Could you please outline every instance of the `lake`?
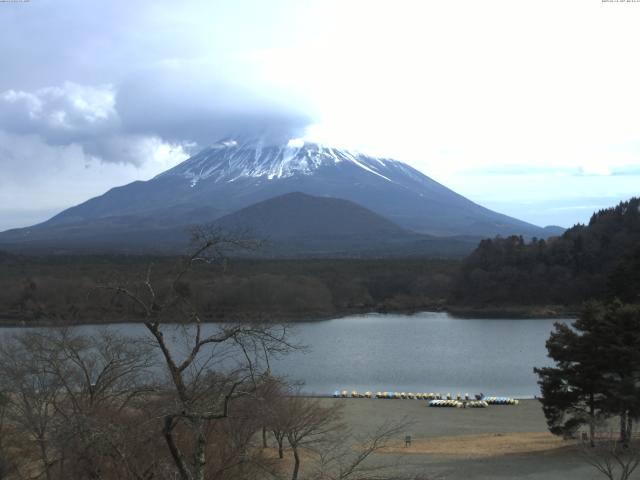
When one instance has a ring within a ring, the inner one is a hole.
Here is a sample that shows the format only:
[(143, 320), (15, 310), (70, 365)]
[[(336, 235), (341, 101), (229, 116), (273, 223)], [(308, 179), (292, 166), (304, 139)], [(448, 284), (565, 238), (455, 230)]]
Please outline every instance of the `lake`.
[[(460, 319), (441, 312), (426, 312), (413, 315), (375, 314), (357, 315), (333, 320), (293, 324), (293, 340), (309, 347), (307, 352), (296, 352), (271, 363), (274, 373), (305, 382), (304, 393), (327, 395), (335, 390), (429, 392), (435, 393), (505, 395), (523, 398), (532, 397), (539, 393), (532, 367), (551, 365), (546, 355), (545, 342), (553, 328), (553, 322), (568, 322), (572, 320), (542, 319)], [(110, 327), (128, 335), (138, 336), (146, 332), (141, 324), (115, 324)], [(78, 328), (88, 332), (101, 327), (83, 326)], [(5, 327), (1, 332), (8, 333), (18, 329)]]

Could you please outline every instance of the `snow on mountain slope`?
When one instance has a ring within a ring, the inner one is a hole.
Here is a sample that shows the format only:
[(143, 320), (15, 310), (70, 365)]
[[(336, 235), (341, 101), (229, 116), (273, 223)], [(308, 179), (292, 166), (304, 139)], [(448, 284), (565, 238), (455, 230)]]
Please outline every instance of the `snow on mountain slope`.
[(184, 162), (148, 181), (140, 181), (112, 189), (104, 194), (62, 212), (48, 221), (20, 233), (25, 235), (54, 226), (82, 224), (100, 219), (124, 217), (150, 219), (151, 223), (169, 226), (203, 224), (257, 203), (293, 192), (299, 192), (312, 196), (348, 200), (384, 217), (405, 229), (424, 234), (443, 236), (461, 235), (466, 236), (524, 235), (545, 238), (550, 234), (539, 227), (487, 209), (451, 190), (406, 164), (395, 160), (379, 158), (299, 140), (292, 140), (275, 143), (259, 138), (236, 137), (220, 141), (208, 147)]
[(370, 157), (354, 152), (325, 147), (319, 144), (303, 142), (299, 140), (291, 140), (285, 145), (265, 145), (263, 140), (240, 140), (228, 139), (217, 143), (207, 148), (176, 167), (161, 174), (157, 178), (169, 176), (181, 176), (188, 179), (192, 187), (202, 180), (211, 179), (215, 182), (233, 182), (241, 178), (251, 177), (258, 178), (265, 177), (269, 180), (287, 178), (296, 175), (311, 175), (319, 168), (343, 162), (349, 162), (388, 181), (392, 181), (379, 171), (381, 167), (387, 166), (390, 162), (401, 163), (390, 160), (386, 160)]

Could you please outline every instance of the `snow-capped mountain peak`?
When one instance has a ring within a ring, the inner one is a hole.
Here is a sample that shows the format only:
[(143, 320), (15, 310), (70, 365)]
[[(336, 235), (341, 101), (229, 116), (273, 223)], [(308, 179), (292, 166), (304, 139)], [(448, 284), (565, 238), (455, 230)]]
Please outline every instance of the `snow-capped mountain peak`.
[(400, 162), (372, 157), (353, 151), (328, 147), (299, 139), (291, 139), (281, 144), (268, 143), (264, 138), (252, 139), (227, 138), (214, 143), (186, 161), (156, 177), (181, 176), (189, 180), (192, 188), (205, 179), (215, 182), (233, 182), (242, 178), (263, 178), (269, 180), (286, 178), (298, 175), (311, 175), (318, 169), (344, 162), (348, 162), (387, 181), (392, 182), (382, 171), (391, 163), (395, 164)]
[[(519, 234), (543, 238), (548, 235), (543, 229), (489, 210), (459, 195), (403, 162), (369, 156), (356, 152), (298, 139), (265, 137), (251, 138), (238, 136), (218, 141), (184, 162), (149, 181), (141, 181), (114, 188), (104, 194), (65, 211), (38, 227), (43, 230), (60, 228), (86, 221), (98, 228), (105, 223), (116, 225), (133, 225), (139, 229), (144, 222), (151, 222), (153, 228), (182, 228), (186, 225), (205, 224), (253, 205), (287, 194), (298, 193), (325, 199), (331, 198), (349, 201), (385, 218), (403, 228), (420, 234), (439, 235), (490, 236)], [(282, 216), (288, 218), (293, 212), (282, 206)], [(313, 217), (321, 214), (310, 210), (307, 214)], [(289, 197), (288, 205), (296, 202)]]

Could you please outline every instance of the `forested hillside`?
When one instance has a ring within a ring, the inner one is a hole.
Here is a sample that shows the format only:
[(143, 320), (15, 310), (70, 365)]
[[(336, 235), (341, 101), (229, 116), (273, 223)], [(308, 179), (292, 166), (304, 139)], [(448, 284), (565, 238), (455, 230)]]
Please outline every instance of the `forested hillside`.
[(591, 218), (588, 225), (577, 225), (567, 231), (560, 237), (553, 237), (546, 241), (535, 239), (527, 243), (520, 237), (499, 238), (483, 240), (476, 249), (463, 263), (452, 290), (452, 302), (475, 307), (488, 307), (514, 305), (578, 305), (588, 298), (608, 298), (617, 297), (626, 302), (640, 302), (640, 198), (633, 198), (614, 207), (596, 212)]

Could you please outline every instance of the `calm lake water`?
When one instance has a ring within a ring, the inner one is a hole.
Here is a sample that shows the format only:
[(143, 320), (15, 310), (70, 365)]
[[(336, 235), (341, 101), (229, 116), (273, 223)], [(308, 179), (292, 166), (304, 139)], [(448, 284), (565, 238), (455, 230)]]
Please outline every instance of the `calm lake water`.
[[(539, 393), (532, 367), (551, 365), (546, 355), (545, 343), (556, 321), (568, 323), (572, 320), (530, 319), (525, 320), (493, 319), (458, 319), (443, 313), (426, 312), (412, 315), (372, 314), (354, 316), (319, 322), (295, 324), (292, 331), (293, 340), (309, 347), (306, 352), (296, 352), (273, 362), (272, 369), (275, 373), (306, 382), (303, 390), (307, 393), (327, 395), (337, 389), (382, 391), (431, 392), (458, 394), (483, 392), (488, 395), (505, 395), (530, 398)], [(139, 336), (145, 333), (144, 327), (138, 324), (117, 324), (110, 327), (128, 335)], [(79, 328), (87, 332), (104, 327), (84, 326)], [(12, 327), (0, 330), (0, 335), (18, 330)]]

